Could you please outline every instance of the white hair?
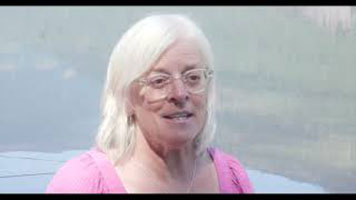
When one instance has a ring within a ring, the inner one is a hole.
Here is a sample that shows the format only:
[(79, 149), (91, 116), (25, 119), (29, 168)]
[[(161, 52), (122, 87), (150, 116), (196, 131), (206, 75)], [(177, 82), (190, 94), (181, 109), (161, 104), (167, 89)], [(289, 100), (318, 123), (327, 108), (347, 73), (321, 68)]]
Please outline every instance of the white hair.
[[(173, 14), (162, 14), (149, 16), (139, 21), (135, 24), (124, 34), (115, 47), (111, 55), (108, 67), (106, 82), (104, 87), (101, 105), (102, 117), (102, 121), (96, 137), (96, 146), (101, 150), (106, 153), (115, 164), (122, 158), (131, 153), (135, 145), (136, 138), (135, 134), (137, 126), (130, 119), (129, 114), (126, 108), (128, 92), (131, 83), (151, 68), (167, 48), (180, 38), (187, 39), (192, 39), (196, 42), (202, 53), (207, 68), (212, 69), (213, 65), (212, 51), (209, 43), (202, 31), (187, 17), (183, 15)], [(215, 131), (215, 88), (214, 79), (212, 79), (209, 85), (207, 103), (207, 117), (203, 129), (196, 137), (194, 142), (197, 155), (204, 152), (213, 139)]]

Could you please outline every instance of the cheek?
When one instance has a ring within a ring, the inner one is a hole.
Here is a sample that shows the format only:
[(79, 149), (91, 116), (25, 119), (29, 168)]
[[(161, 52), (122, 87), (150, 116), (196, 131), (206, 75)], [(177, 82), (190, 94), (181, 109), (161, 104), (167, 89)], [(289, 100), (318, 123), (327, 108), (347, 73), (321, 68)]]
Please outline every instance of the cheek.
[(137, 121), (136, 120), (137, 124), (143, 132), (153, 133), (157, 132), (157, 128), (159, 123), (159, 119), (156, 113), (157, 113), (157, 109), (156, 107), (148, 106), (144, 104), (141, 105), (143, 106), (137, 107), (137, 108), (135, 113)]
[(192, 102), (195, 109), (198, 115), (199, 119), (199, 120), (204, 121), (205, 118), (207, 113), (207, 98), (204, 96), (197, 96), (193, 98), (192, 97)]
[(156, 113), (163, 108), (164, 104), (165, 103), (161, 101), (157, 102), (153, 102), (148, 99), (149, 98), (142, 97), (142, 101), (141, 102), (142, 108), (148, 111), (149, 112)]
[(139, 119), (140, 122), (145, 124), (146, 125), (153, 125), (157, 123), (157, 122), (154, 121), (157, 121), (157, 113), (162, 109), (163, 105), (163, 103), (161, 102), (151, 102), (144, 96), (146, 95), (139, 95), (137, 99), (136, 110), (136, 114)]
[(141, 89), (137, 89), (133, 96), (133, 98), (135, 101), (135, 105), (138, 109), (136, 110), (139, 112), (143, 111), (148, 112), (156, 112), (162, 108), (163, 104), (162, 102), (152, 102), (147, 96), (147, 94), (144, 88), (139, 88)]

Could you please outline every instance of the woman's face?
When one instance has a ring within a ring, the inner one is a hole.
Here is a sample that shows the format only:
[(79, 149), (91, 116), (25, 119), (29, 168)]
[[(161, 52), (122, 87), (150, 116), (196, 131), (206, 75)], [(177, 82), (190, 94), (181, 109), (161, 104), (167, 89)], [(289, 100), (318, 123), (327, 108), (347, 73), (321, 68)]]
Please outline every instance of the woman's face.
[(176, 77), (166, 86), (167, 90), (161, 89), (153, 89), (148, 85), (143, 85), (135, 84), (132, 91), (132, 103), (136, 122), (141, 131), (149, 143), (163, 145), (167, 147), (179, 148), (186, 144), (189, 144), (202, 129), (206, 119), (206, 114), (207, 94), (206, 90), (203, 92), (193, 94), (188, 90), (187, 86), (180, 77), (190, 70), (204, 68), (202, 56), (194, 42), (187, 40), (182, 40), (175, 43), (167, 49), (155, 64), (143, 77), (148, 79), (159, 85), (161, 80), (154, 77), (165, 77), (169, 76)]

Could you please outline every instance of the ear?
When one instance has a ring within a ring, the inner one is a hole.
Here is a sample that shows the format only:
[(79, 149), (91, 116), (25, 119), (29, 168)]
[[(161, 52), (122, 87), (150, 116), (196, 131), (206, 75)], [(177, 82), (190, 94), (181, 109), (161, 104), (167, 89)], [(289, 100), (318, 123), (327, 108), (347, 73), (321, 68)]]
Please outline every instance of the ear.
[(130, 101), (127, 101), (126, 104), (126, 109), (128, 116), (130, 116), (134, 115), (135, 111), (134, 113), (134, 108)]
[(132, 102), (132, 95), (130, 95), (130, 92), (129, 92), (126, 99), (125, 106), (126, 111), (128, 115), (128, 116), (132, 116), (134, 113), (134, 106)]

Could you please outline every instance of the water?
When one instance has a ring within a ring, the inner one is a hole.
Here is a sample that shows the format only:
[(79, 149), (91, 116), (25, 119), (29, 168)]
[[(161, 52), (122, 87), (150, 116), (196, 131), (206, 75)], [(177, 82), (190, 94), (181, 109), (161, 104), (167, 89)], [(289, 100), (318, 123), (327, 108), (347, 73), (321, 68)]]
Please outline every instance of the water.
[(108, 59), (113, 47), (123, 32), (134, 22), (150, 13), (188, 13), (202, 28), (211, 42), (215, 57), (216, 81), (218, 88), (218, 129), (214, 145), (238, 157), (248, 168), (262, 171), (321, 186), (326, 190), (332, 192), (356, 192), (356, 110), (355, 51), (356, 37), (354, 29), (346, 31), (330, 31), (307, 19), (294, 7), (117, 7), (17, 7), (0, 7), (0, 25), (2, 29), (0, 36), (0, 100), (0, 130), (1, 134), (0, 151), (23, 151), (56, 152), (74, 149), (87, 149), (91, 147), (100, 121), (99, 107), (101, 91), (103, 86)]

